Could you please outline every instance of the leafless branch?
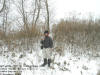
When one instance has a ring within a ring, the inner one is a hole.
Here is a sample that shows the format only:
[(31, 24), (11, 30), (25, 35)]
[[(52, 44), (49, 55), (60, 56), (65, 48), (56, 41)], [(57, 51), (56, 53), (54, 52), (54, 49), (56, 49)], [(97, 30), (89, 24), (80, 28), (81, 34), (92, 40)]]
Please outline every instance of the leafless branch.
[(5, 4), (6, 0), (4, 0), (2, 8), (0, 9), (0, 13), (4, 10), (5, 6)]

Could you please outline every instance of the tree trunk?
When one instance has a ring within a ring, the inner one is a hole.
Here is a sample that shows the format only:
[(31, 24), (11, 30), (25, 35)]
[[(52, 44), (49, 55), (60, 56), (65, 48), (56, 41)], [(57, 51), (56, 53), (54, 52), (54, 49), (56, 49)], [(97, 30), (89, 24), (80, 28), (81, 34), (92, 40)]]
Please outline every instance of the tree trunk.
[(41, 0), (39, 0), (38, 7), (38, 12), (36, 16), (35, 25), (36, 26), (38, 20), (40, 15), (40, 10), (41, 4)]
[(0, 13), (4, 10), (5, 6), (5, 4), (6, 0), (4, 0), (2, 8), (0, 9)]
[(47, 30), (50, 31), (50, 26), (49, 28), (50, 24), (49, 21), (50, 23), (49, 14), (49, 9), (48, 4), (48, 0), (45, 1), (46, 6), (47, 18)]

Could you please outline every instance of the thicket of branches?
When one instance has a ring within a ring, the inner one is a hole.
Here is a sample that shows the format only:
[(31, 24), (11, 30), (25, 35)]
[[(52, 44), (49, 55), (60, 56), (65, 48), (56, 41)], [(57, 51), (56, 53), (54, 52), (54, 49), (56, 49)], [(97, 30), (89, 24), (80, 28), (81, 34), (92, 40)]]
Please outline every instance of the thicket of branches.
[[(0, 39), (9, 39), (7, 40), (12, 39), (10, 40), (15, 39), (20, 39), (24, 38), (24, 39), (28, 38), (27, 39), (39, 37), (42, 35), (43, 31), (47, 29), (49, 30), (50, 24), (50, 12), (49, 7), (48, 0), (16, 0), (18, 1), (14, 0), (0, 0), (0, 7), (1, 5), (0, 12)], [(69, 19), (65, 20), (61, 20), (57, 25), (54, 25), (52, 31), (53, 29), (53, 34), (54, 34), (53, 36), (55, 40), (60, 41), (60, 40), (63, 41), (67, 40), (71, 41), (73, 39), (74, 41), (75, 37), (74, 35), (77, 33), (84, 33), (86, 36), (91, 34), (91, 33), (95, 32), (94, 36), (99, 37), (95, 34), (99, 34), (100, 30), (100, 22), (99, 20), (95, 20), (95, 21), (91, 19), (89, 20), (85, 20), (71, 19), (67, 20)], [(12, 13), (13, 11), (13, 15)], [(94, 38), (93, 36), (92, 38)]]
[(57, 41), (72, 42), (72, 43), (76, 42), (79, 43), (85, 39), (85, 43), (90, 42), (90, 41), (93, 42), (97, 40), (98, 39), (99, 41), (100, 35), (99, 36), (100, 30), (100, 20), (95, 20), (95, 21), (91, 19), (87, 20), (72, 19), (68, 19), (66, 20), (62, 20), (57, 24), (54, 25), (53, 28), (54, 39)]
[(13, 39), (17, 38), (34, 37), (39, 37), (41, 35), (41, 31), (45, 31), (43, 30), (48, 29), (49, 31), (49, 11), (48, 0), (16, 0), (18, 1), (14, 0), (0, 0), (0, 4), (2, 7), (0, 10), (0, 21), (1, 19), (0, 26), (0, 36), (1, 34), (0, 38), (2, 39), (9, 38), (15, 38)]

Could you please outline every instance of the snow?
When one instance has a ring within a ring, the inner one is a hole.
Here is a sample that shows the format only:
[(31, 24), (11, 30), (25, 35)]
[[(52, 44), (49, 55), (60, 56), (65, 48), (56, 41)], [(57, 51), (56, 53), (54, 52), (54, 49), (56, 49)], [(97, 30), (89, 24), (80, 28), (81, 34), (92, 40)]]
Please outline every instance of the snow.
[[(100, 57), (96, 57), (87, 55), (88, 53), (87, 54), (83, 56), (84, 55), (77, 55), (77, 56), (70, 52), (71, 50), (68, 51), (68, 49), (67, 51), (65, 47), (64, 54), (65, 55), (60, 55), (56, 53), (54, 53), (56, 58), (54, 59), (54, 63), (52, 65), (54, 69), (50, 68), (46, 66), (47, 67), (32, 67), (32, 69), (30, 69), (28, 68), (34, 65), (37, 65), (38, 66), (42, 64), (43, 63), (42, 60), (43, 62), (42, 57), (42, 50), (40, 48), (36, 47), (36, 50), (32, 50), (32, 52), (28, 51), (18, 52), (4, 52), (5, 51), (7, 51), (7, 47), (5, 46), (4, 46), (0, 49), (3, 49), (3, 52), (3, 54), (0, 54), (0, 66), (3, 65), (11, 65), (13, 67), (15, 65), (21, 69), (23, 69), (25, 70), (22, 70), (21, 75), (97, 75), (97, 74), (100, 69)], [(0, 73), (0, 75), (3, 75), (3, 73)], [(1, 68), (0, 70), (1, 72)], [(14, 74), (13, 72), (12, 74)]]

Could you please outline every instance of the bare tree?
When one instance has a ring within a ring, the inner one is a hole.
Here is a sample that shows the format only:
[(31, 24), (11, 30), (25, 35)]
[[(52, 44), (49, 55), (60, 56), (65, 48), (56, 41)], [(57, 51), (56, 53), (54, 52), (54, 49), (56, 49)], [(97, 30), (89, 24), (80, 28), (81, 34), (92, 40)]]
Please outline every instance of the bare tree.
[(41, 0), (39, 0), (38, 5), (37, 3), (38, 7), (38, 12), (36, 16), (35, 24), (35, 26), (38, 20), (40, 15), (41, 4)]
[(32, 26), (34, 25), (35, 16), (37, 8), (37, 0), (35, 0), (34, 5), (33, 15)]
[(24, 30), (28, 31), (29, 28), (28, 23), (28, 19), (27, 21), (28, 16), (27, 18), (27, 12), (25, 10), (25, 5), (24, 4), (25, 0), (21, 0), (18, 2), (18, 6), (17, 4), (15, 4), (18, 9), (18, 11), (21, 16), (24, 27)]
[(10, 5), (10, 2), (6, 0), (5, 0), (4, 5), (4, 9), (3, 7), (4, 10), (2, 12), (3, 20), (2, 24), (3, 28), (3, 30), (6, 36), (6, 34), (8, 26), (8, 17)]
[(48, 1), (49, 0), (45, 0), (45, 3), (47, 15), (47, 28), (50, 32), (50, 27), (49, 29), (50, 23), (50, 19), (49, 15), (50, 17), (49, 12)]
[(24, 4), (24, 0), (21, 0), (21, 10), (23, 19), (24, 27), (25, 30), (28, 30), (28, 26), (27, 17), (27, 13), (25, 13)]
[(34, 5), (33, 16), (32, 25), (35, 25), (35, 27), (40, 16), (41, 4), (41, 0), (35, 0)]
[(4, 10), (5, 6), (5, 4), (6, 0), (4, 0), (3, 3), (3, 5), (1, 9), (0, 8), (0, 13)]

